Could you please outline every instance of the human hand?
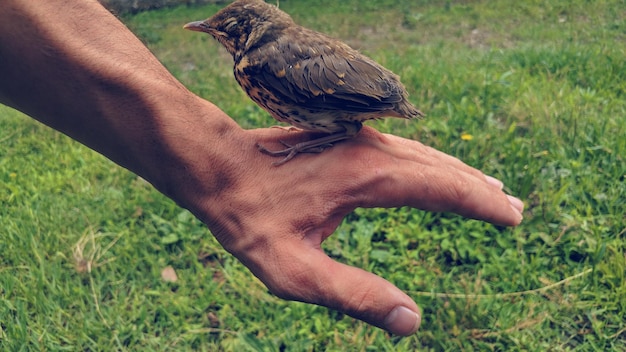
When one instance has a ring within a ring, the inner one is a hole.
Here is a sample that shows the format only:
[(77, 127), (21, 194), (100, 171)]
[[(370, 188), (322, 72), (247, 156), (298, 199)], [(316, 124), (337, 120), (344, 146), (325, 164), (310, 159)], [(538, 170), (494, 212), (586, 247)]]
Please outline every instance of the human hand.
[[(216, 106), (195, 96), (185, 89), (123, 25), (96, 2), (76, 2), (69, 6), (59, 0), (40, 2), (11, 1), (6, 5), (11, 11), (0, 11), (0, 47), (5, 49), (0, 57), (0, 102), (10, 105), (74, 138), (141, 176), (204, 221), (223, 246), (237, 257), (279, 297), (330, 307), (399, 335), (415, 332), (420, 322), (418, 307), (407, 295), (385, 280), (368, 272), (333, 261), (321, 251), (321, 243), (332, 234), (345, 215), (357, 207), (386, 207), (407, 206), (434, 211), (452, 211), (465, 216), (504, 225), (517, 225), (521, 220), (522, 202), (501, 192), (502, 184), (452, 157), (416, 142), (380, 133), (367, 126), (355, 137), (337, 144), (320, 154), (302, 154), (280, 167), (271, 166), (276, 159), (258, 152), (257, 142), (273, 150), (280, 147), (279, 139), (291, 143), (303, 140), (303, 134), (274, 129), (243, 130)], [(98, 24), (79, 27), (83, 18)]]
[(274, 159), (258, 152), (254, 146), (254, 141), (268, 146), (279, 145), (279, 140), (294, 142), (302, 140), (302, 134), (275, 129), (244, 130), (239, 137), (231, 139), (232, 164), (228, 173), (223, 174), (224, 187), (207, 198), (197, 197), (196, 205), (189, 208), (205, 221), (221, 244), (245, 264), (278, 297), (326, 306), (399, 335), (415, 333), (421, 321), (418, 308), (411, 298), (389, 282), (371, 273), (332, 260), (321, 249), (322, 242), (331, 235), (346, 215), (357, 207), (391, 207), (406, 206), (433, 211), (448, 211), (502, 225), (518, 225), (522, 219), (523, 204), (519, 199), (506, 195), (501, 191), (502, 183), (450, 156), (417, 142), (378, 132), (366, 126), (356, 138), (339, 143), (319, 154), (301, 154), (291, 161), (278, 167), (271, 166)]

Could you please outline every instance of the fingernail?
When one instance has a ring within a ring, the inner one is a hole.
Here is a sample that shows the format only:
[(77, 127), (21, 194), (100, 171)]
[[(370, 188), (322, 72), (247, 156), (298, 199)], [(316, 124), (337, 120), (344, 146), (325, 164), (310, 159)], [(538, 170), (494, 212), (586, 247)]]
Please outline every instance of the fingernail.
[(384, 320), (385, 329), (394, 334), (404, 336), (411, 335), (417, 331), (421, 323), (421, 316), (417, 313), (403, 306), (398, 306), (391, 311)]
[(502, 189), (504, 185), (503, 182), (493, 177), (486, 175), (485, 176), (486, 180), (488, 184), (492, 185), (498, 188), (498, 189)]
[(520, 221), (524, 218), (522, 214), (524, 209), (524, 203), (519, 199), (515, 197), (508, 195), (507, 196), (507, 197), (510, 203), (512, 209), (517, 212), (520, 216)]
[(522, 213), (524, 208), (524, 203), (519, 199), (513, 196), (509, 195), (507, 195), (507, 197), (511, 205), (515, 209), (520, 213)]

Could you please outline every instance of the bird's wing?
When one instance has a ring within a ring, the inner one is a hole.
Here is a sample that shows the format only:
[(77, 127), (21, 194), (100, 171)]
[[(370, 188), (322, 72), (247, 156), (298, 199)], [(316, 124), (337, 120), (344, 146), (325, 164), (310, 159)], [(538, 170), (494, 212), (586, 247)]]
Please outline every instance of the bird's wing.
[(255, 70), (260, 84), (279, 97), (292, 100), (303, 107), (319, 110), (344, 110), (354, 112), (368, 112), (391, 111), (395, 105), (404, 99), (404, 89), (396, 75), (377, 64), (372, 60), (345, 46), (343, 51), (322, 45), (302, 47), (292, 43), (280, 43), (272, 50), (277, 54), (261, 63)]

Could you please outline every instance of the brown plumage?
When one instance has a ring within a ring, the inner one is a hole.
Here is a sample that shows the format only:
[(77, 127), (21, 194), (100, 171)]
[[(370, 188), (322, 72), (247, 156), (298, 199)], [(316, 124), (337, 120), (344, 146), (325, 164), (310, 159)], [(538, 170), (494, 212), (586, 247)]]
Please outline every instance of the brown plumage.
[(261, 0), (237, 0), (206, 20), (188, 23), (183, 28), (208, 33), (218, 40), (234, 58), (234, 74), (237, 81), (254, 102), (266, 110), (277, 120), (305, 130), (328, 133), (329, 135), (292, 146), (285, 144), (286, 148), (278, 151), (270, 151), (258, 144), (259, 149), (268, 154), (286, 157), (274, 164), (279, 165), (291, 159), (299, 152), (319, 152), (336, 142), (356, 135), (362, 127), (363, 121), (385, 117), (416, 118), (424, 115), (407, 100), (407, 93), (398, 76), (340, 41), (318, 32), (297, 25), (290, 16), (276, 7)]

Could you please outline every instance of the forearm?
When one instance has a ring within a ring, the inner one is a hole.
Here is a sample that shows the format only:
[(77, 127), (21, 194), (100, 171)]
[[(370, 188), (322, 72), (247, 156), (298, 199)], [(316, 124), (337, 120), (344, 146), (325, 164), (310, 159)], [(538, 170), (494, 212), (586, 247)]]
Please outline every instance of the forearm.
[[(0, 13), (0, 102), (16, 108), (100, 152), (116, 162), (148, 179), (164, 192), (169, 193), (168, 168), (183, 170), (191, 166), (179, 164), (194, 159), (184, 153), (191, 153), (198, 144), (209, 145), (238, 130), (237, 125), (216, 107), (192, 94), (174, 78), (130, 31), (95, 1), (78, 1), (70, 5), (61, 3), (67, 0), (30, 1), (4, 1)], [(218, 149), (213, 147), (215, 159), (205, 161), (219, 163)]]

